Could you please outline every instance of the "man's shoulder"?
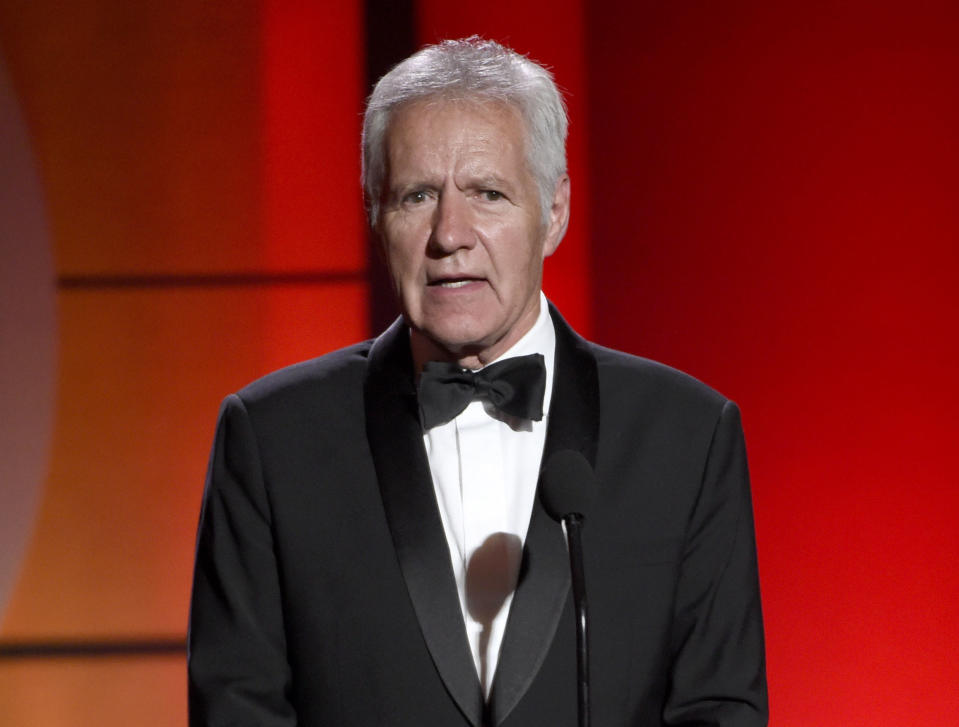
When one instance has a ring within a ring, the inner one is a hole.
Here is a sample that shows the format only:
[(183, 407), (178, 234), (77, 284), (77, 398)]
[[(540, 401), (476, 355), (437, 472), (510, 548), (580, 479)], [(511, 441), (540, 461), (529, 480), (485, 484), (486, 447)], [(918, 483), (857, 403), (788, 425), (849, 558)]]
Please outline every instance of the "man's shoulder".
[(609, 348), (583, 338), (567, 324), (555, 307), (551, 307), (557, 338), (557, 347), (565, 351), (586, 351), (596, 365), (603, 408), (612, 409), (641, 409), (662, 413), (669, 412), (694, 416), (716, 417), (729, 400), (719, 392), (695, 377), (669, 365), (622, 351)]
[(672, 404), (719, 411), (729, 399), (715, 389), (690, 374), (661, 362), (591, 343), (590, 348), (597, 362), (601, 386), (626, 398), (640, 397), (648, 401), (668, 402)]
[(248, 384), (238, 391), (237, 395), (247, 407), (280, 406), (312, 399), (317, 396), (339, 398), (354, 393), (359, 396), (366, 369), (366, 363), (372, 342), (372, 338), (309, 360), (299, 362), (274, 371)]

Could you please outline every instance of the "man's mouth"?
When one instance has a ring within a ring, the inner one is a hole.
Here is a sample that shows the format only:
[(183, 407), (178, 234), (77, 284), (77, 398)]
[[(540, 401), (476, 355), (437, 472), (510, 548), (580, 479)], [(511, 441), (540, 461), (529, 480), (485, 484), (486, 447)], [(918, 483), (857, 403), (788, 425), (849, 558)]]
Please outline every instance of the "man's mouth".
[(429, 282), (428, 285), (432, 287), (439, 287), (451, 289), (462, 287), (479, 280), (479, 278), (450, 278), (446, 279), (440, 279)]

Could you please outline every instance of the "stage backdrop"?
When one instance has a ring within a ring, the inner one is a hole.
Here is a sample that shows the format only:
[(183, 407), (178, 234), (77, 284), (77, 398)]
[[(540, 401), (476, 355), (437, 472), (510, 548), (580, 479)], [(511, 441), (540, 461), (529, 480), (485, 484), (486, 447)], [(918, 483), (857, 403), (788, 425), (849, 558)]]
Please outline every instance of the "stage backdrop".
[(959, 712), (959, 668), (953, 654), (959, 634), (958, 424), (959, 200), (959, 11), (954, 3), (688, 2), (376, 2), (122, 0), (0, 0), (0, 667), (0, 724), (44, 727), (185, 726), (184, 642), (194, 533), (216, 409), (223, 396), (266, 371), (369, 336), (390, 306), (363, 226), (357, 139), (369, 76), (424, 42), (476, 33), (503, 41), (553, 67), (570, 107), (574, 216), (567, 239), (547, 266), (546, 292), (582, 332), (603, 343), (681, 367), (740, 402), (752, 468), (767, 639), (772, 721), (776, 727), (949, 724)]

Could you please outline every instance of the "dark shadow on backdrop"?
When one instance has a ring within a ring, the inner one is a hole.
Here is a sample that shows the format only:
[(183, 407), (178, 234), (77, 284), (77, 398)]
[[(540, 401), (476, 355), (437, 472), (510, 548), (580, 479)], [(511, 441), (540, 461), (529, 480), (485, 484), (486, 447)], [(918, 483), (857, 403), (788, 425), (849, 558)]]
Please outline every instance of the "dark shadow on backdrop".
[[(365, 0), (365, 11), (367, 87), (365, 97), (369, 95), (375, 82), (396, 64), (414, 52), (417, 48), (414, 0)], [(379, 244), (373, 232), (368, 232), (368, 279), (370, 292), (369, 322), (371, 334), (378, 335), (395, 319), (399, 312), (388, 274), (378, 249)]]

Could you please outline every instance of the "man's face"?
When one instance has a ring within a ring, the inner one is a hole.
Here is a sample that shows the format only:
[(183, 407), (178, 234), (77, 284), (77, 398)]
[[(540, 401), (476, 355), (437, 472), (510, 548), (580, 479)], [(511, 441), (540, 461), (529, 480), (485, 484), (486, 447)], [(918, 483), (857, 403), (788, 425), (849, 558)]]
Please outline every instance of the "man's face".
[(395, 112), (386, 139), (388, 168), (385, 198), (378, 227), (391, 276), (405, 317), (413, 332), (414, 353), (425, 350), (429, 358), (445, 358), (472, 367), (495, 359), (531, 328), (538, 315), (543, 260), (559, 245), (568, 214), (568, 178), (561, 179), (545, 224), (541, 216), (538, 188), (526, 162), (525, 131), (521, 116), (511, 107), (497, 103), (437, 101), (418, 101)]

